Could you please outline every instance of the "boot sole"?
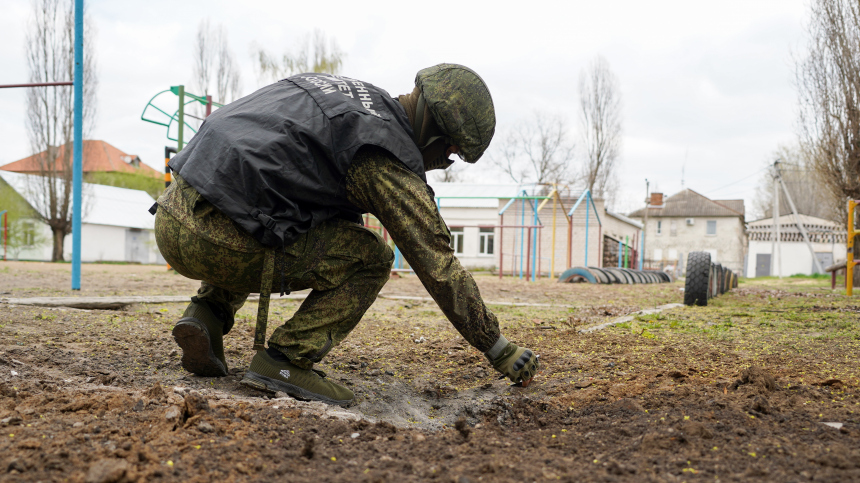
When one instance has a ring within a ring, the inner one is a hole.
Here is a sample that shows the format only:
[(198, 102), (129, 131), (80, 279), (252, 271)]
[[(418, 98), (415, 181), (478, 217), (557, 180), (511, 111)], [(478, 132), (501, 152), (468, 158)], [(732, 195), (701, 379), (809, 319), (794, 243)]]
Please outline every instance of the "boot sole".
[(227, 370), (223, 363), (216, 357), (211, 347), (209, 334), (205, 326), (196, 319), (189, 317), (180, 320), (173, 329), (172, 333), (175, 340), (183, 352), (181, 363), (184, 369), (196, 375), (206, 377), (223, 377), (228, 375)]
[(247, 371), (240, 383), (241, 384), (251, 388), (269, 393), (283, 392), (297, 399), (309, 401), (320, 401), (325, 403), (344, 407), (350, 404), (354, 399), (346, 400), (335, 400), (322, 395), (317, 394), (302, 388), (279, 380), (267, 377), (252, 371)]

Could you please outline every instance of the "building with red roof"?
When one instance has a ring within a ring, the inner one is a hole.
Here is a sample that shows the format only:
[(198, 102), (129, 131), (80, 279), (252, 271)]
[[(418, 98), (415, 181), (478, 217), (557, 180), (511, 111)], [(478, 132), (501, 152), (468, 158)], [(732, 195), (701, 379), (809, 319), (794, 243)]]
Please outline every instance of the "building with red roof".
[[(154, 178), (159, 178), (163, 175), (156, 170), (141, 162), (139, 156), (125, 153), (107, 142), (99, 140), (83, 140), (83, 173), (100, 172), (118, 172), (143, 175)], [(45, 156), (43, 152), (0, 166), (0, 170), (8, 171), (26, 174), (40, 174), (39, 157)], [(62, 171), (65, 146), (60, 146), (58, 155), (54, 161), (58, 171)]]

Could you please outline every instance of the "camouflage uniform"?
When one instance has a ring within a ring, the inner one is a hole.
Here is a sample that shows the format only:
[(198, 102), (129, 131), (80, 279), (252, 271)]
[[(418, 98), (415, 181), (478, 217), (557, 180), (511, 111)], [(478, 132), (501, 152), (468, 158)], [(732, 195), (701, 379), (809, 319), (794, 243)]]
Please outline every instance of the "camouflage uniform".
[[(394, 253), (377, 234), (355, 223), (331, 218), (304, 234), (293, 244), (275, 250), (275, 276), (272, 291), (278, 292), (281, 284), (288, 290), (312, 289), (311, 293), (291, 319), (275, 330), (268, 343), (285, 354), (298, 366), (308, 368), (324, 356), (354, 328), (388, 279)], [(473, 277), (459, 264), (450, 245), (450, 234), (439, 214), (430, 189), (421, 179), (384, 150), (366, 146), (356, 154), (347, 174), (346, 191), (350, 202), (377, 217), (387, 229), (422, 282), (455, 327), (468, 342), (483, 352), (489, 350), (500, 336), (497, 320), (483, 303)], [(266, 248), (203, 198), (178, 175), (174, 182), (159, 199), (155, 228), (157, 243), (165, 259), (182, 275), (202, 281), (197, 297), (226, 311), (231, 316), (224, 333), (232, 324), (232, 318), (251, 292), (259, 292)]]

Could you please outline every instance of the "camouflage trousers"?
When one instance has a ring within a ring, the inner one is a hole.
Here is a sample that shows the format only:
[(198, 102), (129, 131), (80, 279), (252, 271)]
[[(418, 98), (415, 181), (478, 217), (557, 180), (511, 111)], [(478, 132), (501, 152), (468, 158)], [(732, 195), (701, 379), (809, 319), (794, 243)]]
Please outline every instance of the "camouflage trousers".
[[(274, 252), (275, 266), (272, 293), (280, 292), (281, 284), (289, 291), (312, 289), (297, 312), (270, 336), (268, 344), (284, 353), (297, 365), (306, 368), (319, 361), (354, 329), (388, 279), (394, 255), (378, 234), (357, 224), (339, 219), (329, 219), (301, 236), (296, 242)], [(180, 178), (160, 198), (155, 223), (156, 242), (165, 260), (179, 273), (189, 278), (202, 281), (197, 297), (224, 310), (232, 316), (241, 308), (249, 294), (260, 291), (266, 248), (211, 205)]]

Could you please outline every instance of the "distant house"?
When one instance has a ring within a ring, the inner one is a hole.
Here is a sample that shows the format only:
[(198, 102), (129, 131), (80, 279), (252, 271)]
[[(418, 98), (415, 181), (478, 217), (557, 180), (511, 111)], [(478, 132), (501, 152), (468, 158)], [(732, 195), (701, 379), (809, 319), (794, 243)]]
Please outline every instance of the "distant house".
[[(147, 211), (155, 200), (144, 191), (87, 183), (83, 183), (83, 198), (82, 223), (82, 249), (81, 258), (83, 262), (116, 261), (147, 263), (164, 263), (155, 243), (153, 231), (155, 218)], [(32, 208), (39, 206), (42, 194), (33, 188), (39, 185), (39, 176), (0, 171), (0, 190), (12, 190)], [(51, 257), (51, 242), (35, 246), (23, 247), (17, 254), (17, 259), (50, 261)], [(52, 240), (50, 228), (40, 221), (32, 218), (21, 221), (27, 230), (33, 230), (32, 239)], [(67, 235), (64, 246), (64, 257), (70, 260), (72, 237)]]
[[(814, 264), (812, 256), (793, 215), (779, 216), (780, 233), (778, 250), (776, 258), (779, 262), (779, 267), (772, 266), (775, 236), (773, 218), (756, 220), (747, 224), (747, 232), (749, 240), (747, 274), (751, 277), (803, 274), (807, 275), (819, 273)], [(846, 258), (846, 247), (847, 235), (846, 226), (827, 220), (802, 214), (798, 216), (806, 231), (815, 254), (823, 268)]]
[(744, 222), (744, 200), (712, 200), (689, 188), (665, 199), (662, 193), (652, 193), (645, 222), (646, 207), (627, 215), (646, 224), (645, 265), (654, 268), (661, 268), (667, 265), (685, 265), (687, 253), (694, 251), (702, 251), (709, 252), (713, 261), (739, 273), (743, 272), (746, 242)]
[[(136, 155), (125, 153), (107, 142), (99, 140), (84, 140), (82, 149), (83, 165), (83, 170), (85, 174), (97, 172), (113, 172), (135, 174), (139, 174), (154, 178), (159, 178), (163, 175), (149, 166), (141, 162), (140, 158)], [(0, 166), (0, 170), (28, 174), (40, 174), (40, 159), (45, 156), (45, 150), (43, 152)], [(52, 162), (58, 171), (63, 171), (63, 164), (65, 145), (58, 148), (58, 154)]]

